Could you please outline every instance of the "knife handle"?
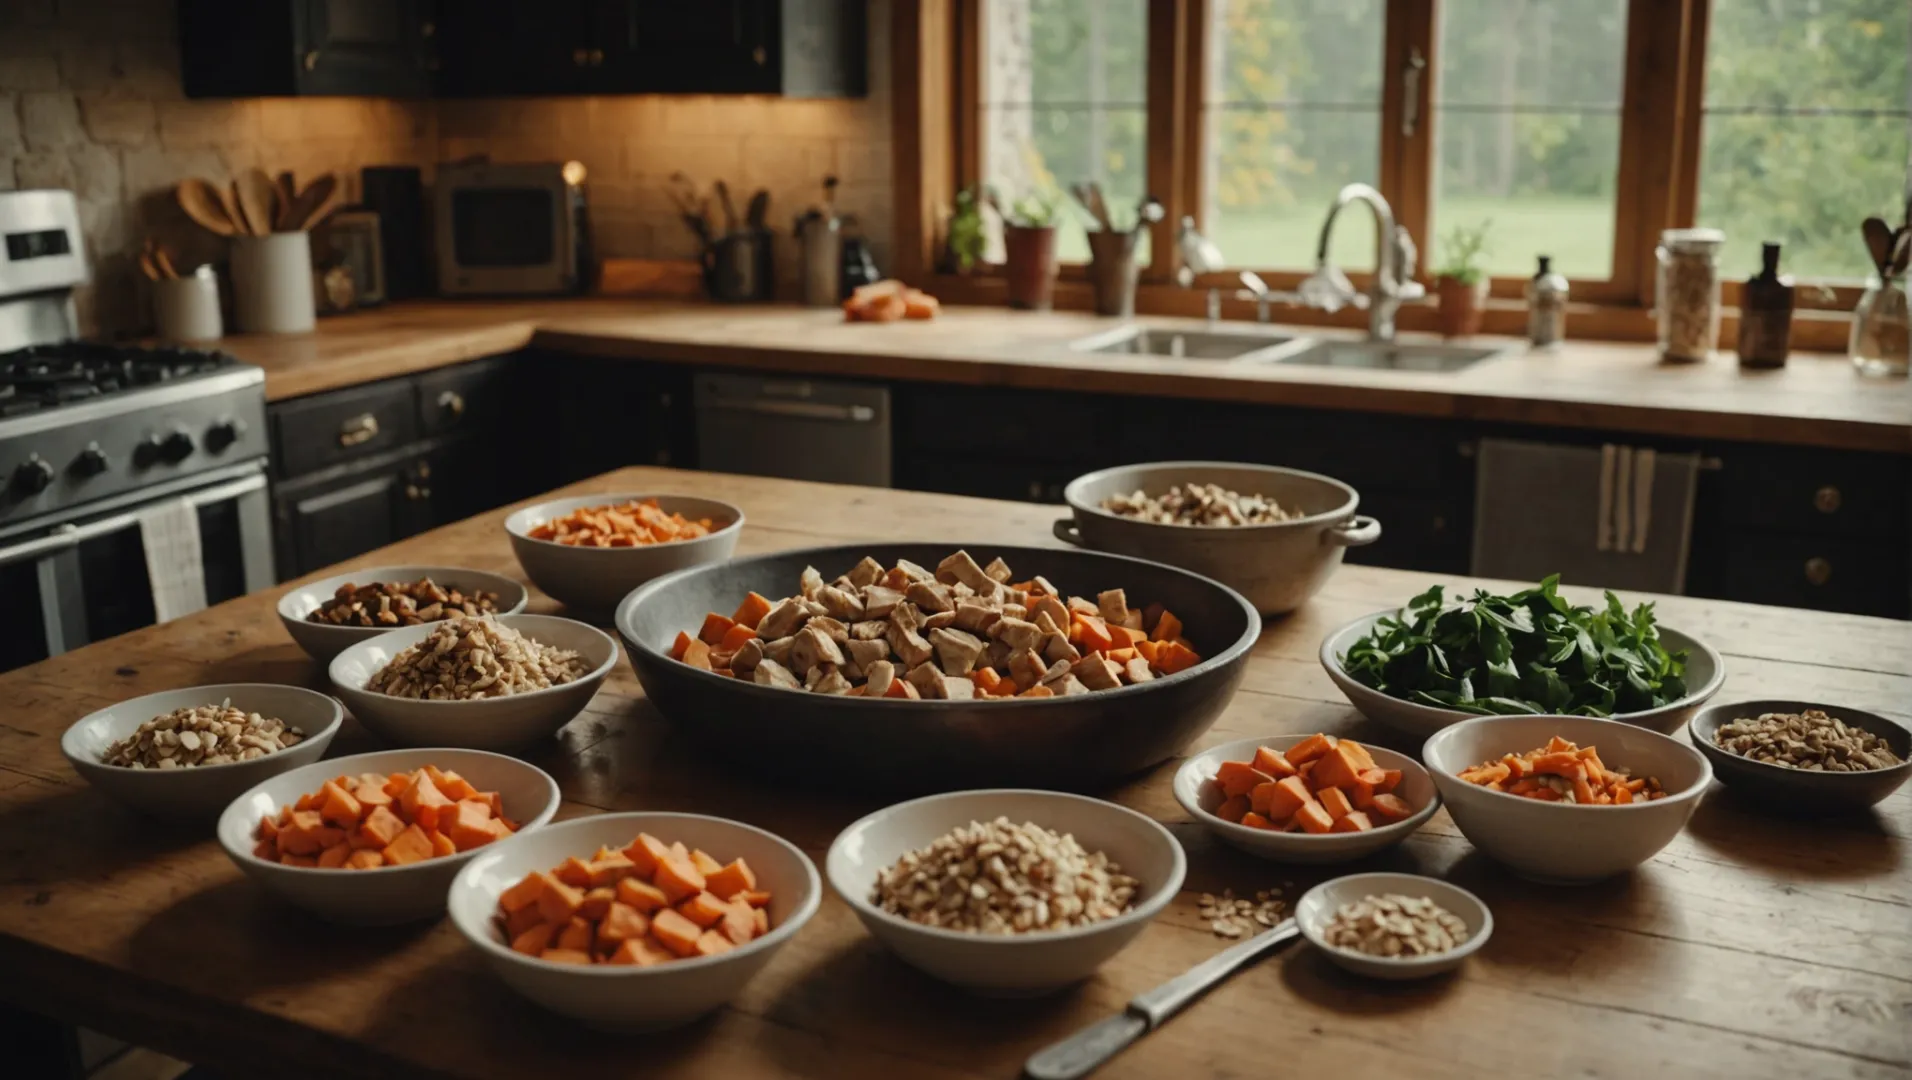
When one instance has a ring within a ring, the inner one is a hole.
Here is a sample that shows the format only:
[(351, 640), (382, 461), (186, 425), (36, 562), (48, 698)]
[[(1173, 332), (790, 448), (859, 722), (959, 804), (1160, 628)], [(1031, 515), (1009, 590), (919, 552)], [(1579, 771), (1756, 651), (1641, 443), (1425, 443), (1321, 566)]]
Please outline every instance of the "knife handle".
[(1238, 969), (1276, 947), (1298, 936), (1300, 930), (1294, 919), (1290, 918), (1269, 929), (1218, 953), (1179, 976), (1131, 999), (1128, 1010), (1146, 1017), (1152, 1030), (1190, 1002)]

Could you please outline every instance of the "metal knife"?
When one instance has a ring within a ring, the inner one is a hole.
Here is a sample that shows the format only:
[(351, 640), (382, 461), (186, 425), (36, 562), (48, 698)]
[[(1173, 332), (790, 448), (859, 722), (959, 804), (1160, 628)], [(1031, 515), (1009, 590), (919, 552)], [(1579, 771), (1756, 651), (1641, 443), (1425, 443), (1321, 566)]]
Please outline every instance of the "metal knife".
[(1123, 1011), (1033, 1054), (1024, 1065), (1024, 1075), (1034, 1080), (1074, 1080), (1088, 1074), (1146, 1033), (1157, 1028), (1179, 1010), (1236, 971), (1299, 935), (1299, 929), (1293, 918), (1220, 952), (1179, 976), (1133, 998)]

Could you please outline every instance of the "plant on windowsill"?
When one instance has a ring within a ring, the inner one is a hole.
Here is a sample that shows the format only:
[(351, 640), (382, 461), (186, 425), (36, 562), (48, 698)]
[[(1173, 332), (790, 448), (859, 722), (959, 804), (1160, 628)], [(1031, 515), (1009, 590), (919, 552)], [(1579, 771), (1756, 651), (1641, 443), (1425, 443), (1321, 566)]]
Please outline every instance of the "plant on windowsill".
[(1037, 189), (1024, 194), (1004, 209), (996, 198), (993, 190), (987, 191), (987, 199), (1002, 218), (1005, 252), (1005, 275), (1010, 307), (1044, 311), (1051, 307), (1053, 286), (1057, 270), (1056, 236), (1062, 196), (1057, 192)]
[(1477, 334), (1481, 327), (1489, 281), (1480, 261), (1488, 249), (1487, 240), (1491, 218), (1475, 226), (1457, 225), (1444, 236), (1440, 245), (1442, 261), (1435, 274), (1440, 329), (1445, 338), (1464, 337)]
[(984, 196), (980, 186), (962, 188), (956, 193), (954, 210), (948, 220), (946, 228), (946, 260), (943, 271), (968, 275), (982, 262), (986, 246), (986, 234), (982, 211)]

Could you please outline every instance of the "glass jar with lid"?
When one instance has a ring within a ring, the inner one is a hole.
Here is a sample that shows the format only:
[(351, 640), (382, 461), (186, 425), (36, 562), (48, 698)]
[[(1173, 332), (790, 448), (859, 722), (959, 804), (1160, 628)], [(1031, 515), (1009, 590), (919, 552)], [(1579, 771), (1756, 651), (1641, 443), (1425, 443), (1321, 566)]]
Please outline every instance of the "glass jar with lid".
[(1722, 231), (1708, 228), (1666, 229), (1656, 253), (1658, 261), (1656, 304), (1659, 349), (1663, 360), (1679, 362), (1703, 361), (1710, 358), (1718, 338), (1721, 318), (1721, 280), (1717, 256), (1725, 239)]

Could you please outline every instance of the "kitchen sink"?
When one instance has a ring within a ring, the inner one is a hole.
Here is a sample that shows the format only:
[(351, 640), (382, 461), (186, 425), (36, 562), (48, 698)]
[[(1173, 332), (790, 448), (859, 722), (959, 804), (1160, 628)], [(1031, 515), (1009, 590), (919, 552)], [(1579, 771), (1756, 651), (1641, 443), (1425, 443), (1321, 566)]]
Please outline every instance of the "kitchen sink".
[(1428, 344), (1319, 340), (1279, 358), (1279, 363), (1350, 368), (1435, 372), (1456, 371), (1501, 353), (1504, 349)]
[(1200, 331), (1128, 326), (1070, 343), (1074, 350), (1109, 354), (1140, 355), (1198, 360), (1237, 360), (1262, 351), (1289, 344), (1297, 340), (1291, 335), (1252, 331), (1244, 332)]

